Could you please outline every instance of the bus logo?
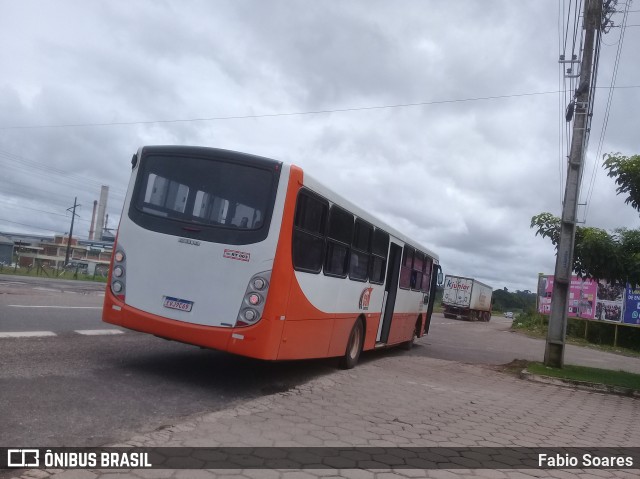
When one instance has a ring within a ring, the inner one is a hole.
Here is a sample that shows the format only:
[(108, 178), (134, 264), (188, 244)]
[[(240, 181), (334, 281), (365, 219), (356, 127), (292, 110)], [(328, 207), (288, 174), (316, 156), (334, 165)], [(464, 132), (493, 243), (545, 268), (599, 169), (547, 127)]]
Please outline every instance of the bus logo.
[(187, 312), (191, 312), (194, 302), (186, 300), (173, 297), (163, 296), (163, 306), (170, 309), (175, 309)]
[(371, 295), (373, 288), (369, 287), (363, 290), (360, 296), (359, 305), (359, 309), (364, 310), (368, 310), (370, 301)]
[(235, 250), (225, 249), (224, 252), (223, 257), (226, 258), (231, 259), (248, 262), (250, 261), (250, 253)]
[(178, 241), (180, 243), (188, 244), (196, 246), (200, 246), (200, 241), (193, 240), (184, 238), (179, 238)]

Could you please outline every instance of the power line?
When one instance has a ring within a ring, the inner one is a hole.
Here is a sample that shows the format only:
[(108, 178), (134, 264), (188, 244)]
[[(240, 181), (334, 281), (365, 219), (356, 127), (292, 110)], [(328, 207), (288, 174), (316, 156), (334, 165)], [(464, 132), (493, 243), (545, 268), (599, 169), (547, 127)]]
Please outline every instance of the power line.
[(624, 40), (628, 18), (628, 9), (630, 4), (627, 4), (623, 14), (621, 33), (616, 53), (610, 87), (606, 105), (603, 123), (599, 139), (596, 155), (594, 159), (594, 164), (588, 190), (586, 197), (586, 206), (584, 219), (585, 223), (589, 210), (590, 202), (594, 191), (597, 174), (599, 170), (598, 165), (601, 154), (608, 125), (611, 107), (620, 61)]
[[(48, 174), (53, 173), (64, 177), (65, 180), (79, 183), (86, 187), (88, 182), (101, 186), (104, 182), (92, 177), (84, 176), (71, 173), (31, 160), (19, 155), (0, 149), (0, 163), (3, 163), (3, 160), (18, 163), (18, 165), (4, 163), (4, 164), (16, 169), (24, 169), (24, 167), (31, 168), (42, 171)], [(122, 193), (123, 198), (124, 196), (124, 191), (120, 190), (112, 190)]]
[(4, 222), (18, 225), (33, 228), (39, 229), (45, 231), (56, 233), (57, 233), (61, 230), (56, 230), (51, 228), (47, 228), (39, 226), (22, 223), (9, 220), (0, 217), (0, 221)]
[[(59, 198), (64, 198), (64, 204), (59, 200), (53, 201), (49, 198), (41, 201), (60, 206), (66, 206), (69, 195), (54, 191), (49, 190), (39, 187), (34, 188), (34, 185), (28, 185), (14, 181), (8, 183), (4, 180), (0, 180), (0, 185), (2, 185), (2, 193), (8, 192), (14, 195), (24, 195), (26, 190), (30, 191), (32, 197), (34, 190), (42, 193), (48, 196), (55, 196)], [(88, 197), (92, 193), (85, 193), (84, 200), (89, 201)], [(109, 211), (112, 213), (119, 212), (119, 208), (116, 208)], [(15, 187), (23, 187), (23, 189), (18, 189)], [(123, 201), (116, 202), (120, 205)]]
[[(114, 126), (127, 126), (153, 124), (180, 123), (234, 120), (268, 118), (338, 113), (400, 108), (480, 101), (547, 95), (560, 93), (558, 89), (548, 91), (530, 92), (515, 94), (487, 96), (458, 99), (439, 100), (398, 104), (332, 109), (264, 114), (240, 115), (181, 119), (110, 122), (98, 122), (38, 125), (20, 125), (0, 126), (0, 130), (22, 130), (56, 128), (91, 127)], [(630, 85), (615, 88), (640, 88), (640, 85)]]
[[(38, 212), (66, 218), (70, 217), (67, 215), (50, 211), (40, 210), (42, 209), (33, 208), (26, 206), (14, 204), (9, 202), (0, 200), (0, 204), (1, 203), (8, 205), (8, 206), (17, 208), (26, 209)], [(88, 220), (79, 218), (77, 221), (81, 221), (89, 223), (91, 222)]]
[[(499, 95), (458, 99), (439, 100), (398, 104), (318, 110), (297, 112), (288, 112), (265, 114), (223, 116), (216, 117), (181, 119), (154, 120), (142, 121), (101, 122), (58, 124), (38, 125), (26, 125), (0, 126), (0, 130), (42, 129), (53, 128), (92, 127), (109, 126), (130, 126), (135, 125), (217, 121), (281, 117), (351, 112), (373, 110), (390, 109), (456, 103), (478, 101), (483, 101), (501, 99), (555, 94), (559, 91), (545, 91), (503, 95)], [(635, 89), (640, 86), (634, 86)]]

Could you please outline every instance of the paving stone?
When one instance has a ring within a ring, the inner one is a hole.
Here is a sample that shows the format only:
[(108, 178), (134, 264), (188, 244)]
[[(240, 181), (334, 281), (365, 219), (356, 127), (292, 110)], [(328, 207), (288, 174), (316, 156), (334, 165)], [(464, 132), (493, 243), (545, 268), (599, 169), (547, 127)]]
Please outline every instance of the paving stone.
[(83, 470), (75, 469), (73, 470), (69, 470), (56, 474), (52, 477), (56, 479), (94, 479), (98, 476), (94, 472)]

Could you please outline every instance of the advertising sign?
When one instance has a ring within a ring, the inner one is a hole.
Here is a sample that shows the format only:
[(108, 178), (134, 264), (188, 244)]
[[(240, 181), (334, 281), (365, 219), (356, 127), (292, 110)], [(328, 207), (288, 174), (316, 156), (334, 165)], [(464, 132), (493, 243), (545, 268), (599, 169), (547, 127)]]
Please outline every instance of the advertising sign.
[[(597, 281), (590, 279), (582, 279), (574, 275), (571, 282), (568, 309), (568, 316), (573, 318), (592, 319), (603, 321), (640, 325), (640, 287), (632, 288), (628, 284), (626, 288), (619, 285), (612, 285), (604, 281)], [(538, 312), (544, 314), (551, 314), (551, 301), (554, 277), (541, 275), (540, 274), (538, 288), (539, 303)]]
[(625, 305), (623, 321), (626, 324), (640, 325), (640, 287), (633, 288), (628, 283), (625, 292)]
[[(569, 292), (568, 316), (574, 318), (595, 319), (596, 315), (596, 300), (598, 288), (597, 282), (591, 279), (579, 278), (573, 275)], [(543, 314), (550, 314), (554, 277), (552, 276), (540, 276), (538, 288), (539, 300), (539, 312)]]
[(594, 319), (605, 321), (622, 322), (623, 300), (625, 289), (622, 285), (612, 285), (605, 281), (602, 280), (598, 282), (598, 287), (596, 311), (596, 318)]

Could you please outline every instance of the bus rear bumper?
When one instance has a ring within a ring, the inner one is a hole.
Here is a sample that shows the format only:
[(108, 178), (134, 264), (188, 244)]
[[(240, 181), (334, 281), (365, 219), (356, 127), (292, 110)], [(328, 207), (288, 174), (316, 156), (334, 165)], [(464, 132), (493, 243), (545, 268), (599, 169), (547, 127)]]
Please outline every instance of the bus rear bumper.
[(233, 331), (231, 328), (221, 328), (188, 323), (160, 317), (129, 306), (115, 298), (108, 290), (105, 295), (102, 318), (103, 322), (137, 331), (152, 334), (167, 339), (209, 348), (226, 351)]
[[(227, 328), (201, 325), (174, 320), (150, 314), (127, 305), (113, 296), (112, 292), (106, 291), (102, 317), (103, 322), (133, 330), (154, 335), (166, 339), (255, 358), (267, 360), (275, 360), (277, 356), (278, 335), (269, 334), (269, 328), (264, 319), (254, 326), (241, 328)], [(264, 341), (265, 337), (270, 337), (272, 341)]]

